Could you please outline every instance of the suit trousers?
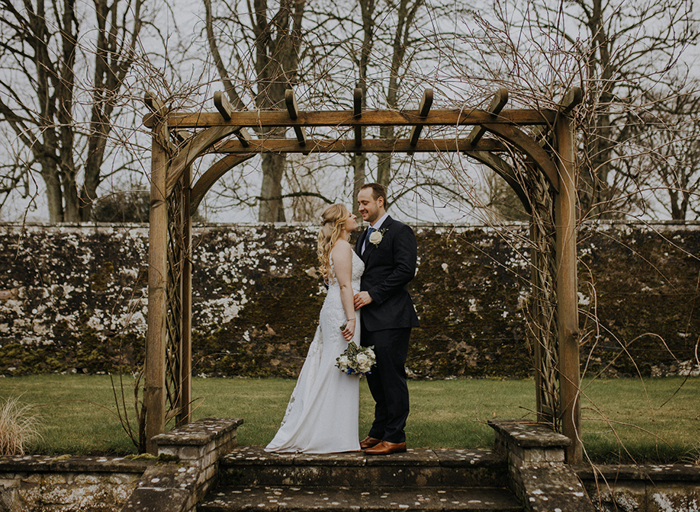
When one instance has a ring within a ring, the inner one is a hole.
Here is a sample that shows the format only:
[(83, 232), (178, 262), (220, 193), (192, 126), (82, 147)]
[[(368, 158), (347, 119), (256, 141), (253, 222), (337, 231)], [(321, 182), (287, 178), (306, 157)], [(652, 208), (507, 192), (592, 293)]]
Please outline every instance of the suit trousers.
[(372, 395), (375, 401), (375, 418), (368, 436), (394, 443), (406, 442), (404, 429), (409, 412), (409, 397), (405, 369), (406, 360), (411, 328), (387, 329), (371, 332), (366, 330), (363, 325), (361, 329), (361, 346), (373, 346), (376, 358), (376, 366), (367, 377), (368, 384)]

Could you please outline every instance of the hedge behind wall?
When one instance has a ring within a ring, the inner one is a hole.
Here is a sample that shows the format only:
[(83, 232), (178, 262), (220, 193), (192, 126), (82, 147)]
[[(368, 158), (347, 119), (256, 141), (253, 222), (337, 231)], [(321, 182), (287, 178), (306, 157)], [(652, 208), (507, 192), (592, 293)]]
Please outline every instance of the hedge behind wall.
[[(94, 225), (84, 226), (2, 225), (0, 235), (0, 376), (53, 372), (99, 373), (136, 370), (143, 361), (147, 311), (147, 225)], [(305, 225), (220, 225), (196, 227), (193, 281), (193, 366), (196, 376), (296, 376), (314, 333), (325, 290), (318, 273), (315, 249), (317, 227)], [(582, 364), (588, 374), (604, 371), (608, 375), (657, 375), (697, 372), (694, 355), (700, 332), (700, 234), (699, 225), (641, 225), (609, 224), (584, 226), (579, 234), (579, 293)], [(526, 225), (510, 225), (498, 228), (475, 226), (417, 226), (419, 269), (410, 287), (422, 327), (413, 331), (407, 366), (414, 378), (479, 377), (525, 377), (533, 374), (525, 313), (529, 297), (528, 234)]]

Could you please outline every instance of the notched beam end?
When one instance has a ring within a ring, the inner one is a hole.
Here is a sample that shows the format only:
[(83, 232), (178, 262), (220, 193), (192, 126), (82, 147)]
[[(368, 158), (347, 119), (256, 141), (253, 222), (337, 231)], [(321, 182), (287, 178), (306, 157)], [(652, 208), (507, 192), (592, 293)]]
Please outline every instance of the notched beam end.
[(419, 108), (420, 116), (425, 118), (429, 112), (433, 102), (433, 89), (425, 89)]
[[(507, 88), (499, 88), (494, 95), (488, 107), (487, 112), (492, 116), (497, 116), (503, 109), (507, 103), (509, 94)], [(486, 132), (486, 130), (483, 126), (477, 125), (472, 130), (468, 136), (467, 139), (471, 145), (475, 145), (483, 136)]]
[[(293, 89), (287, 89), (285, 92), (285, 101), (290, 119), (297, 120), (299, 115), (299, 109)], [(306, 144), (306, 136), (304, 126), (294, 126), (294, 129), (299, 145), (305, 148)]]
[(295, 126), (294, 129), (297, 139), (298, 142), (300, 146), (305, 147), (307, 142), (304, 128), (302, 127)]
[[(355, 118), (360, 118), (362, 115), (362, 110), (363, 92), (362, 88), (358, 87), (353, 90), (353, 112)], [(355, 147), (362, 147), (362, 128), (359, 126), (355, 126), (354, 131)]]
[[(419, 113), (420, 117), (426, 117), (429, 112), (433, 102), (433, 89), (425, 89), (419, 108)], [(410, 137), (410, 146), (416, 146), (421, 134), (423, 128), (423, 124), (416, 124), (412, 129)], [(409, 152), (409, 157), (413, 153)]]
[(287, 89), (285, 92), (285, 101), (289, 115), (292, 120), (296, 120), (298, 117), (299, 111), (297, 103), (293, 89)]
[(227, 98), (222, 91), (216, 91), (214, 94), (214, 103), (216, 108), (224, 120), (230, 121), (234, 110)]
[(151, 91), (147, 91), (144, 95), (144, 102), (149, 110), (155, 114), (159, 113), (161, 111), (165, 108), (163, 101), (159, 98), (155, 92)]
[(488, 109), (490, 113), (494, 115), (498, 114), (504, 108), (507, 103), (509, 98), (509, 94), (508, 89), (504, 88), (499, 88), (494, 95)]
[(362, 114), (362, 108), (363, 92), (361, 88), (358, 87), (354, 89), (353, 96), (353, 111), (355, 117), (360, 117)]
[(560, 112), (565, 113), (569, 112), (583, 101), (583, 90), (579, 87), (573, 87), (567, 91), (563, 99), (559, 104)]
[(252, 140), (252, 138), (249, 133), (245, 127), (241, 127), (241, 129), (235, 132), (234, 133), (234, 134), (238, 139), (244, 147), (249, 147)]

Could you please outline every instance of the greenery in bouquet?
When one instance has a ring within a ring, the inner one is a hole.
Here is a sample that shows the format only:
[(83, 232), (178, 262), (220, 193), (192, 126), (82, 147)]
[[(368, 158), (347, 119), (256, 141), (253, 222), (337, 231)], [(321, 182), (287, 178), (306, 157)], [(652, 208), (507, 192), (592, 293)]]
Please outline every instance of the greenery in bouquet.
[(347, 348), (336, 360), (336, 366), (342, 371), (349, 374), (354, 374), (365, 375), (371, 373), (371, 369), (376, 360), (373, 347), (363, 347), (357, 346), (354, 342), (350, 342)]

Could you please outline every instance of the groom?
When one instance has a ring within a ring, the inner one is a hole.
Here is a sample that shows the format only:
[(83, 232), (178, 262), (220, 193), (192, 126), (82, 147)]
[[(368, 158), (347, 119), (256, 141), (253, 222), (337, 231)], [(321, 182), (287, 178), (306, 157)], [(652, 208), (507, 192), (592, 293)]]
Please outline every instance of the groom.
[(361, 346), (374, 346), (376, 366), (367, 377), (370, 390), (375, 401), (375, 419), (367, 437), (359, 443), (367, 454), (380, 455), (406, 451), (404, 428), (409, 411), (409, 400), (405, 369), (405, 365), (411, 329), (420, 325), (407, 288), (416, 271), (417, 247), (415, 235), (410, 227), (391, 218), (386, 212), (386, 191), (382, 185), (376, 183), (364, 184), (358, 195), (359, 211), (365, 221), (371, 226), (361, 234), (356, 244), (356, 251), (365, 263), (365, 269), (361, 281), (361, 291), (354, 296), (355, 309), (361, 309)]

